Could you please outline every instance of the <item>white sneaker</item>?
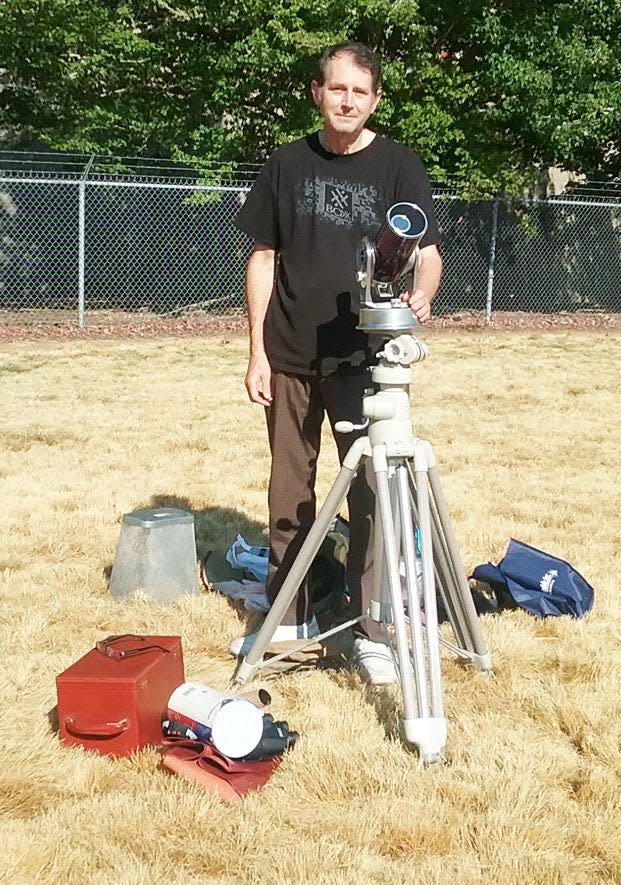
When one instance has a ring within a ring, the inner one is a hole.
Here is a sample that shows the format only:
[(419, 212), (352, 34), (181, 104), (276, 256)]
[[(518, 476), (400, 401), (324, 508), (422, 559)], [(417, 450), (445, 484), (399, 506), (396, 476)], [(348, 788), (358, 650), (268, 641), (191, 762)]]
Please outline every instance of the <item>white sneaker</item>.
[(399, 678), (397, 669), (390, 649), (386, 644), (372, 641), (363, 637), (357, 637), (354, 641), (352, 657), (354, 665), (365, 682), (375, 685), (391, 684), (397, 682)]
[[(279, 643), (289, 643), (304, 639), (309, 639), (319, 635), (320, 631), (318, 623), (314, 615), (309, 622), (293, 625), (279, 625), (274, 633), (269, 646)], [(257, 637), (258, 633), (256, 632), (239, 638), (232, 641), (229, 646), (229, 651), (235, 656), (244, 656), (249, 652)]]

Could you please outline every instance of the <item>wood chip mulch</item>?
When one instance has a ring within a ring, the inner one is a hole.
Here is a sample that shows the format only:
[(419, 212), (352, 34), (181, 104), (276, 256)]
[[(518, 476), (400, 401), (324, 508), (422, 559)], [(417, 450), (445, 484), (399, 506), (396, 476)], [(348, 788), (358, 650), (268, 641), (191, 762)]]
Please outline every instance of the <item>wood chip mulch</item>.
[[(231, 319), (205, 318), (197, 319), (190, 318), (174, 320), (156, 319), (99, 323), (80, 328), (75, 322), (55, 323), (38, 323), (22, 325), (8, 323), (0, 325), (0, 340), (41, 339), (62, 340), (71, 339), (142, 338), (204, 336), (218, 336), (246, 333), (246, 321), (242, 316)], [(481, 312), (467, 311), (432, 318), (425, 328), (441, 329), (495, 331), (516, 330), (617, 329), (621, 327), (621, 315), (596, 312), (566, 313), (551, 314), (522, 312), (494, 312), (491, 323), (486, 324)]]

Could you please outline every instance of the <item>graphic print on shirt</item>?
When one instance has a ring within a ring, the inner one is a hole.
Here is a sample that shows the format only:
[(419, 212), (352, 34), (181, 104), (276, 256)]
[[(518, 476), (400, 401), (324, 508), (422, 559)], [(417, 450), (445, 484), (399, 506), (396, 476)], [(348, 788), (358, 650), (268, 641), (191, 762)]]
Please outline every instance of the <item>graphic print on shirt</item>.
[(335, 178), (321, 179), (317, 175), (313, 179), (308, 178), (299, 186), (296, 209), (299, 213), (305, 215), (315, 215), (324, 220), (340, 226), (350, 227), (357, 225), (373, 227), (379, 223), (376, 211), (378, 193), (376, 188), (355, 182), (341, 181)]

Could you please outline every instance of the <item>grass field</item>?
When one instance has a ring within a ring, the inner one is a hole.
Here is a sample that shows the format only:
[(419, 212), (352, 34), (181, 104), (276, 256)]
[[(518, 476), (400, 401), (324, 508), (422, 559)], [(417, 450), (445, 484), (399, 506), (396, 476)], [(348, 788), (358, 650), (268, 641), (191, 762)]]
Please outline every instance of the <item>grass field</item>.
[[(55, 676), (108, 634), (130, 632), (182, 635), (187, 677), (225, 689), (234, 667), (225, 646), (248, 626), (247, 615), (207, 591), (166, 608), (144, 602), (116, 603), (106, 589), (123, 513), (170, 502), (195, 513), (199, 554), (212, 550), (212, 577), (228, 576), (223, 554), (238, 532), (260, 542), (266, 519), (268, 454), (261, 410), (246, 402), (242, 384), (246, 355), (245, 338), (25, 341), (0, 343), (0, 471), (4, 505), (1, 511), (0, 708), (0, 881), (90, 883), (456, 883), (621, 883), (621, 614), (619, 570), (621, 491), (621, 404), (619, 392), (619, 334), (613, 331), (433, 332), (426, 335), (432, 354), (414, 375), (413, 411), (417, 433), (433, 441), (466, 566), (501, 558), (511, 535), (570, 561), (595, 587), (595, 607), (587, 618), (536, 620), (521, 611), (483, 619), (496, 677), (486, 681), (443, 656), (449, 734), (448, 763), (423, 770), (397, 736), (399, 695), (395, 689), (367, 689), (350, 670), (297, 672), (269, 680), (273, 712), (303, 736), (267, 785), (238, 806), (226, 806), (213, 796), (161, 770), (153, 749), (117, 761), (61, 747), (46, 715), (55, 706)], [(327, 434), (318, 487), (324, 495), (337, 469), (333, 445)]]

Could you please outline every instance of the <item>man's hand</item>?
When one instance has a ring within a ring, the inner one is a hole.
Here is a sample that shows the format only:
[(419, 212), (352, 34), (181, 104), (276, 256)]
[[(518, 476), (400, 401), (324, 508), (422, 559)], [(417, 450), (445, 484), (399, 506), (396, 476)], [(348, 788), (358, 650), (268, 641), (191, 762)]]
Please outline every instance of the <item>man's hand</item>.
[(442, 260), (437, 246), (431, 245), (421, 248), (419, 255), (419, 263), (416, 275), (416, 281), (419, 287), (412, 293), (405, 293), (401, 295), (402, 300), (407, 303), (420, 323), (426, 322), (431, 314), (431, 302), (438, 288), (442, 271)]
[(419, 322), (423, 323), (427, 321), (431, 314), (431, 298), (422, 289), (418, 289), (412, 293), (402, 293), (401, 299), (408, 304), (414, 314)]
[(248, 368), (245, 378), (245, 385), (251, 402), (266, 406), (270, 405), (272, 401), (271, 388), (271, 368), (264, 352), (259, 355), (250, 357)]

